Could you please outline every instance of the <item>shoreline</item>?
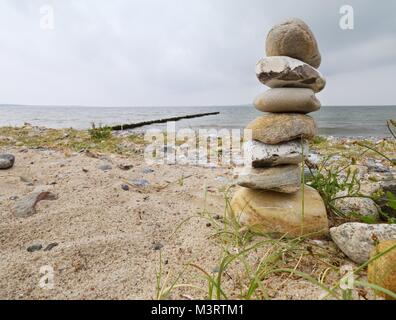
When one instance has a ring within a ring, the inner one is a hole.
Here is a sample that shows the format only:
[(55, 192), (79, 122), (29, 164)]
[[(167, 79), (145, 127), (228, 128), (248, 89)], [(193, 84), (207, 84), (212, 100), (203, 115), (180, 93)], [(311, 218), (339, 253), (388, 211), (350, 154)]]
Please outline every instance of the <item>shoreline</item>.
[[(332, 140), (366, 140), (373, 141), (383, 139), (387, 140), (391, 139), (392, 141), (393, 137), (389, 132), (387, 134), (377, 135), (345, 135), (323, 134), (318, 133), (316, 136)], [(0, 125), (0, 130), (19, 130), (25, 128), (35, 128), (36, 130), (47, 131), (45, 130), (62, 131), (66, 131), (70, 130), (82, 132), (87, 132), (93, 127), (83, 128), (65, 127), (59, 128), (40, 125), (33, 125), (29, 123), (25, 123), (22, 125)], [(145, 132), (149, 129), (158, 129), (165, 133), (166, 129), (165, 125), (151, 126), (150, 125), (135, 129), (119, 130), (113, 131), (113, 135), (122, 137), (123, 136), (133, 135), (144, 136)], [(230, 130), (240, 129), (243, 133), (243, 127), (238, 128), (232, 127), (216, 127), (212, 128), (219, 131), (223, 129)], [(197, 133), (200, 130), (209, 130), (204, 126), (201, 128), (187, 128), (192, 130)], [(175, 129), (179, 129), (177, 125)], [(103, 126), (106, 127), (112, 127), (110, 126)]]
[[(188, 128), (243, 129), (244, 125), (251, 122), (261, 113), (249, 104), (245, 106), (227, 107), (182, 107), (174, 108), (170, 107), (146, 108), (94, 108), (63, 108), (52, 109), (48, 107), (43, 107), (39, 110), (22, 107), (17, 110), (5, 107), (0, 108), (0, 126), (13, 125), (21, 126), (26, 122), (30, 123), (35, 126), (44, 126), (56, 129), (66, 129), (70, 127), (80, 130), (88, 130), (93, 123), (111, 126), (126, 123), (133, 123), (149, 121), (162, 118), (177, 117), (193, 113), (221, 112), (220, 114), (198, 119), (183, 120), (177, 123), (177, 128)], [(385, 124), (387, 120), (394, 118), (395, 108), (391, 106), (385, 107), (339, 107), (335, 108), (329, 107), (323, 107), (312, 115), (316, 121), (321, 135), (346, 136), (372, 136), (379, 137), (390, 136)], [(158, 125), (142, 128), (145, 130), (149, 128), (164, 128)]]

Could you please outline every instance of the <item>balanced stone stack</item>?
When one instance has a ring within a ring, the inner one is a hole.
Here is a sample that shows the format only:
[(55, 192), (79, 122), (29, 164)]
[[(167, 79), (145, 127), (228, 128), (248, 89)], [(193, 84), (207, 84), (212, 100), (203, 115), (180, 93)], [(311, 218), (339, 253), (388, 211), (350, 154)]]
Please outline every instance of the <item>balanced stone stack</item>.
[(306, 114), (319, 110), (321, 104), (314, 94), (325, 88), (325, 78), (315, 69), (320, 66), (321, 58), (315, 38), (309, 27), (300, 19), (289, 19), (271, 29), (267, 37), (266, 46), (267, 57), (260, 60), (256, 67), (256, 74), (261, 83), (271, 88), (255, 99), (254, 104), (257, 109), (266, 113), (249, 124), (246, 128), (252, 130), (252, 140), (245, 145), (245, 150), (249, 156), (249, 162), (238, 175), (237, 184), (242, 187), (235, 194), (231, 203), (232, 210), (241, 224), (249, 226), (255, 232), (278, 234), (292, 237), (309, 234), (317, 238), (328, 233), (328, 221), (324, 204), (317, 191), (307, 186), (302, 186), (301, 175), (304, 158), (308, 153), (307, 140), (314, 138), (316, 131), (315, 120)]

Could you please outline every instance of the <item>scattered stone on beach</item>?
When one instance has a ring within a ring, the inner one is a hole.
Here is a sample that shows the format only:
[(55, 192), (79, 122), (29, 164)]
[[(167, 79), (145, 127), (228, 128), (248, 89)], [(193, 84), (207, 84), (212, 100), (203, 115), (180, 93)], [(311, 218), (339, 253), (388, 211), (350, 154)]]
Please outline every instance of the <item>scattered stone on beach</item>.
[[(375, 247), (371, 253), (370, 258), (372, 258), (382, 253), (384, 254), (376, 259), (369, 263), (368, 268), (368, 281), (371, 283), (381, 287), (390, 291), (396, 293), (396, 239), (392, 240), (382, 241)], [(378, 291), (377, 293), (381, 296), (388, 300), (395, 300), (392, 297), (383, 293)], [(391, 250), (386, 253), (384, 251)]]
[(99, 165), (98, 168), (99, 169), (103, 171), (108, 171), (112, 170), (112, 166), (108, 164), (101, 164), (103, 165)]
[(0, 143), (4, 143), (8, 145), (14, 145), (16, 141), (15, 138), (7, 136), (0, 136)]
[(380, 207), (382, 212), (383, 212), (390, 217), (395, 218), (396, 218), (396, 209), (390, 205), (390, 201), (392, 196), (396, 197), (396, 181), (391, 181), (383, 184), (381, 188), (383, 193), (384, 193), (376, 202)]
[(368, 179), (371, 181), (380, 182), (378, 181), (384, 182), (388, 182), (392, 181), (396, 178), (396, 174), (392, 173), (394, 172), (377, 173), (373, 172), (368, 174)]
[(318, 69), (321, 63), (321, 57), (315, 37), (308, 25), (303, 21), (297, 18), (289, 18), (283, 22), (274, 26), (268, 34), (266, 41), (266, 52), (267, 56), (289, 56), (303, 61)]
[(56, 200), (57, 196), (53, 193), (49, 191), (41, 190), (36, 190), (29, 194), (18, 200), (13, 207), (13, 212), (16, 217), (25, 218), (35, 214), (36, 210), (35, 208), (38, 202), (44, 200)]
[(368, 260), (370, 253), (373, 249), (376, 241), (381, 241), (385, 240), (396, 239), (396, 224), (367, 224), (355, 222), (347, 223), (330, 229), (330, 233), (333, 240), (344, 254), (350, 258), (350, 259), (358, 264), (362, 264)]
[(255, 99), (253, 104), (259, 111), (277, 113), (287, 113), (291, 112), (298, 113), (304, 113), (304, 114), (316, 111), (320, 109), (321, 105), (320, 101), (317, 99), (313, 90), (305, 88), (275, 88), (266, 91)]
[(99, 155), (87, 149), (83, 149), (79, 151), (81, 152), (79, 153), (83, 153), (88, 157), (96, 159), (99, 158)]
[(305, 181), (308, 181), (313, 178), (313, 176), (317, 174), (318, 172), (318, 170), (316, 169), (312, 169), (314, 168), (309, 169), (308, 167), (304, 167), (304, 177)]
[(0, 170), (4, 170), (12, 168), (15, 162), (15, 158), (13, 155), (9, 154), (0, 154)]
[(304, 88), (309, 88), (316, 92), (320, 92), (326, 86), (326, 81), (319, 71), (304, 62), (285, 56), (277, 56), (273, 57), (267, 57), (260, 60), (256, 66), (256, 74), (261, 83), (271, 88), (281, 88), (285, 87)]
[(263, 168), (244, 167), (237, 177), (237, 184), (243, 187), (254, 189), (266, 190), (270, 190), (285, 193), (292, 193), (297, 191), (300, 189), (301, 181), (301, 168), (297, 165), (285, 165), (273, 167)]
[(129, 191), (130, 190), (129, 185), (125, 184), (122, 184), (121, 186), (122, 190), (127, 191)]
[(344, 176), (346, 176), (348, 173), (349, 170), (350, 175), (354, 175), (359, 179), (363, 178), (368, 172), (368, 168), (366, 166), (360, 165), (351, 165), (347, 167), (342, 174)]
[(26, 183), (27, 186), (34, 186), (34, 181), (36, 180), (28, 177), (22, 176), (21, 176), (19, 177), (22, 182)]
[(316, 124), (312, 117), (306, 115), (290, 113), (291, 114), (268, 114), (257, 118), (250, 123), (246, 128), (252, 130), (252, 138), (267, 144), (273, 145), (297, 139), (298, 138), (313, 139), (316, 133)]
[(153, 244), (153, 249), (156, 251), (160, 250), (164, 247), (163, 246), (161, 243), (157, 242)]
[(212, 268), (212, 273), (219, 273), (220, 271), (220, 267), (218, 266), (216, 266)]
[(131, 180), (130, 183), (131, 184), (138, 187), (145, 187), (149, 185), (151, 183), (147, 180), (143, 179), (134, 179), (136, 180)]
[(27, 183), (32, 183), (32, 179), (25, 176), (21, 176), (19, 177), (22, 182)]
[[(370, 198), (356, 197), (347, 197), (345, 198), (341, 198), (334, 201), (334, 205), (341, 211), (348, 216), (352, 216), (355, 214), (366, 217), (370, 216), (376, 219), (379, 218), (379, 212), (378, 207), (374, 201)], [(345, 193), (342, 194), (341, 196)]]
[(144, 168), (143, 171), (144, 175), (145, 174), (153, 173), (155, 171), (153, 169), (149, 168)]
[(27, 249), (28, 252), (32, 252), (39, 251), (42, 249), (42, 245), (40, 244), (36, 244), (29, 246)]
[(265, 167), (276, 166), (286, 164), (300, 164), (303, 160), (303, 154), (306, 155), (308, 154), (308, 143), (306, 142), (301, 143), (301, 141), (297, 140), (283, 143), (275, 145), (271, 145), (260, 142), (260, 141), (253, 140), (245, 143), (244, 148), (246, 154), (252, 161), (252, 167)]
[(367, 159), (364, 164), (368, 169), (369, 172), (382, 173), (391, 173), (391, 170), (380, 162), (379, 160), (371, 159)]
[(323, 158), (321, 155), (313, 152), (312, 152), (308, 154), (306, 160), (312, 165), (317, 166), (322, 162)]
[(122, 163), (124, 164), (120, 164), (119, 163), (118, 168), (125, 171), (131, 170), (134, 166), (131, 164), (126, 164)]
[(296, 237), (302, 234), (307, 235), (312, 238), (320, 238), (328, 233), (328, 220), (325, 206), (318, 192), (309, 186), (304, 186), (304, 216), (302, 213), (302, 190), (291, 194), (286, 194), (277, 192), (257, 190), (245, 188), (240, 188), (235, 194), (231, 202), (232, 212), (241, 224), (247, 226), (253, 231), (261, 233), (265, 233), (274, 234), (282, 236), (286, 234), (287, 237)]
[(55, 243), (51, 243), (46, 246), (44, 250), (45, 251), (50, 251), (54, 248), (59, 245), (58, 243), (54, 242)]

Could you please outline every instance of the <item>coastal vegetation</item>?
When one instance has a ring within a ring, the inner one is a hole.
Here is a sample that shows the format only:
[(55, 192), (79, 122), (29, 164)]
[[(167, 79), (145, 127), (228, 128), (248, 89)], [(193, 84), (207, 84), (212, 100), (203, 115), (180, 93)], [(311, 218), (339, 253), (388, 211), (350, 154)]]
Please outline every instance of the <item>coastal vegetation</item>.
[[(224, 212), (213, 212), (205, 200), (202, 204), (200, 211), (189, 215), (176, 226), (169, 238), (175, 238), (183, 226), (194, 220), (201, 221), (212, 231), (207, 240), (208, 245), (218, 247), (219, 253), (216, 267), (209, 269), (194, 260), (183, 263), (181, 271), (170, 269), (166, 261), (166, 254), (159, 250), (157, 267), (155, 299), (191, 298), (220, 299), (269, 299), (278, 298), (277, 293), (291, 282), (298, 283), (302, 281), (320, 289), (322, 299), (372, 299), (381, 292), (395, 298), (395, 294), (367, 281), (367, 263), (352, 267), (352, 271), (345, 273), (346, 256), (333, 244), (325, 240), (313, 240), (306, 236), (290, 239), (285, 236), (275, 239), (266, 235), (255, 233), (240, 225), (231, 213), (230, 200), (234, 186), (225, 186), (216, 191), (224, 195)], [(310, 146), (311, 152), (320, 156), (321, 161), (314, 161), (308, 157), (306, 162), (305, 183), (317, 189), (323, 198), (333, 225), (337, 225), (350, 221), (362, 221), (366, 223), (375, 223), (380, 219), (389, 223), (395, 223), (394, 218), (387, 216), (384, 211), (377, 217), (366, 216), (337, 206), (337, 198), (368, 198), (375, 201), (385, 195), (387, 199), (387, 205), (395, 210), (395, 195), (390, 192), (383, 193), (381, 188), (371, 188), (384, 178), (383, 173), (374, 171), (363, 176), (361, 172), (364, 166), (375, 164), (382, 168), (394, 169), (394, 163), (388, 160), (395, 158), (396, 138), (372, 139), (335, 138), (320, 136), (314, 139)], [(68, 157), (73, 153), (83, 152), (90, 156), (107, 155), (112, 154), (125, 156), (141, 154), (145, 144), (144, 138), (141, 134), (116, 135), (110, 132), (104, 127), (97, 126), (89, 131), (69, 129), (48, 129), (29, 126), (0, 128), (0, 148), (5, 148), (58, 150)], [(190, 175), (183, 176), (168, 183), (183, 188)], [(347, 286), (351, 274), (354, 275), (354, 285), (352, 289)], [(206, 188), (204, 198), (208, 198), (213, 190)], [(386, 253), (382, 252), (372, 259), (378, 259)], [(156, 192), (163, 192), (163, 188), (158, 188)]]

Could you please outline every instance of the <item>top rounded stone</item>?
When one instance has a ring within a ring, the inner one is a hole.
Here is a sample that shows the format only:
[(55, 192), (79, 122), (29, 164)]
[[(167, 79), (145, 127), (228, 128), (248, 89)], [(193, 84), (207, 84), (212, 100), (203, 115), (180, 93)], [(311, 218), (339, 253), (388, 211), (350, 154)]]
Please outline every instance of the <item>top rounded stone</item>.
[(309, 64), (315, 68), (319, 67), (321, 63), (321, 55), (318, 48), (317, 42), (314, 35), (307, 24), (303, 21), (297, 18), (290, 18), (285, 21), (273, 27), (267, 35), (266, 44), (266, 52), (267, 56), (288, 56), (300, 60)]

